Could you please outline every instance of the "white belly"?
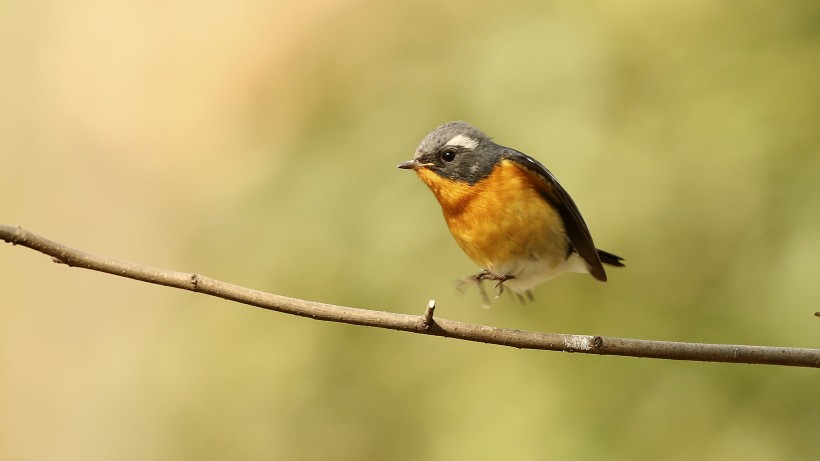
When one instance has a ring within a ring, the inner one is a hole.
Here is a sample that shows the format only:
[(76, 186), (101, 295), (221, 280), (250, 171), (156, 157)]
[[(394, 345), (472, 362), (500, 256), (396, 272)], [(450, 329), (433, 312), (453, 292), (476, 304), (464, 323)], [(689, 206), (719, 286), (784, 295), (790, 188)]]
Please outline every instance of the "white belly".
[(488, 267), (487, 269), (491, 272), (498, 275), (511, 275), (515, 277), (504, 282), (504, 286), (523, 294), (537, 285), (553, 278), (565, 271), (583, 273), (589, 272), (585, 262), (578, 254), (574, 253), (569, 257), (555, 264), (542, 260), (522, 259), (497, 267)]

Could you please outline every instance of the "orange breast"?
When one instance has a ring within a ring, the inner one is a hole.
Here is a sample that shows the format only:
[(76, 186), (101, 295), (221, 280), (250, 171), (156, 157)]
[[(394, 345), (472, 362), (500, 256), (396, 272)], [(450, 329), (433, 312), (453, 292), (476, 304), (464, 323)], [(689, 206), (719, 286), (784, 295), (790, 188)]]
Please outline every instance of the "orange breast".
[(476, 264), (497, 274), (513, 275), (521, 260), (541, 261), (549, 265), (556, 265), (566, 259), (568, 244), (562, 221), (556, 210), (543, 199), (522, 170), (509, 160), (502, 160), (489, 176), (473, 185), (440, 177), (428, 169), (416, 170), (420, 177), (433, 192), (440, 203), (445, 219), (452, 234), (462, 249)]

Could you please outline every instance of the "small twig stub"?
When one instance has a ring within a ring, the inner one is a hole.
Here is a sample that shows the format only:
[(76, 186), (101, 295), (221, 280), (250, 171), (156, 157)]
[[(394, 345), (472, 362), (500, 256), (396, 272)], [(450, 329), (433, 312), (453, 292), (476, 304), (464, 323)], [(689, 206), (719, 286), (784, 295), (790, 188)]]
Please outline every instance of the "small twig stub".
[(428, 303), (426, 307), (425, 312), (422, 318), (422, 326), (424, 330), (428, 330), (434, 322), (433, 317), (436, 304), (435, 300), (431, 299)]

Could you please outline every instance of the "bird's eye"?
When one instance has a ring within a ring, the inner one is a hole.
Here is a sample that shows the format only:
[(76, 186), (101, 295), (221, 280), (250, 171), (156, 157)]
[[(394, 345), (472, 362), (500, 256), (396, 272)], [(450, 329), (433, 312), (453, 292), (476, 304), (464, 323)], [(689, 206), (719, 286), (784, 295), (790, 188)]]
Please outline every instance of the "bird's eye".
[(456, 155), (456, 151), (452, 149), (444, 149), (446, 150), (442, 151), (441, 156), (442, 160), (446, 162), (451, 162), (455, 159)]

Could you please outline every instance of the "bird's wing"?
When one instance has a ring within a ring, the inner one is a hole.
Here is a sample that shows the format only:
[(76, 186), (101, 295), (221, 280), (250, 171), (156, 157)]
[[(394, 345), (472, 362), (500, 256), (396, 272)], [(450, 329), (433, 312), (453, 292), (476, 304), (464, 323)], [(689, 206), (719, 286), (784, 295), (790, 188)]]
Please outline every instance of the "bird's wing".
[(602, 281), (606, 281), (606, 274), (587, 226), (577, 207), (572, 199), (549, 170), (536, 160), (525, 154), (508, 148), (504, 157), (512, 162), (526, 173), (541, 195), (555, 207), (562, 219), (568, 237), (573, 248), (585, 261), (591, 275)]

